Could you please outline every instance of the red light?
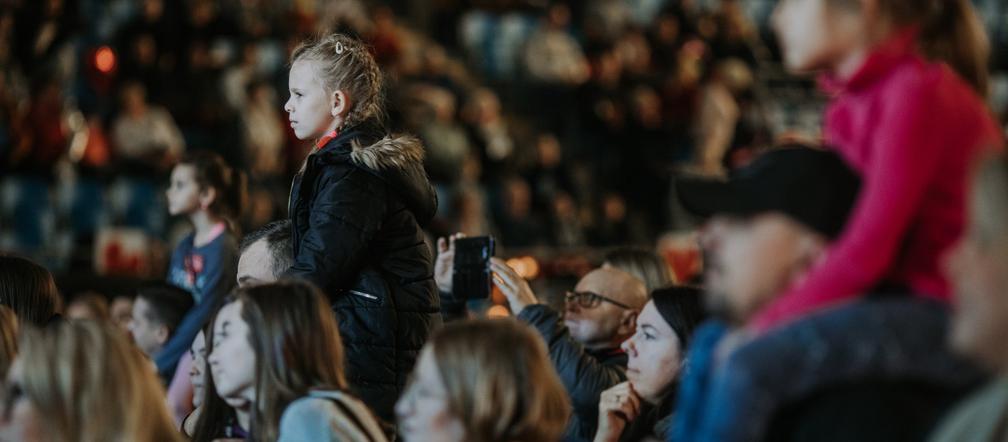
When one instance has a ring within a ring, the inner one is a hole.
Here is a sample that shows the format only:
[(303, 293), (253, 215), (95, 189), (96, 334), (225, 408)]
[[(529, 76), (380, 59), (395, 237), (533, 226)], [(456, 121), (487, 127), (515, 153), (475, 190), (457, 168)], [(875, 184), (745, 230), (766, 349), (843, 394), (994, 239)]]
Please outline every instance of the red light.
[(116, 62), (115, 54), (111, 48), (107, 46), (102, 46), (95, 52), (95, 65), (98, 71), (105, 74), (110, 73), (115, 68)]

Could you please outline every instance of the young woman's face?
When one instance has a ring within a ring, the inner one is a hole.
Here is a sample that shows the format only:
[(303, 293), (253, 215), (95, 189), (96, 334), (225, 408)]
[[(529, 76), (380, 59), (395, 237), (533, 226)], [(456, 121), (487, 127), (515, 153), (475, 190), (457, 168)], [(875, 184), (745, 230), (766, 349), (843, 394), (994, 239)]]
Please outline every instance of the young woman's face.
[(192, 361), (189, 375), (191, 384), (193, 388), (193, 406), (198, 407), (202, 404), (204, 392), (204, 374), (206, 370), (206, 356), (205, 352), (206, 346), (205, 335), (202, 329), (195, 338), (190, 348), (190, 353)]
[(865, 28), (856, 7), (847, 8), (835, 5), (849, 0), (780, 0), (774, 11), (771, 22), (779, 40), (785, 65), (788, 69), (798, 72), (806, 72), (819, 69), (833, 69), (846, 58), (865, 41)]
[(0, 407), (0, 440), (7, 441), (26, 441), (43, 440), (44, 434), (44, 419), (36, 408), (24, 394), (21, 388), (24, 368), (20, 358), (16, 358), (10, 369), (4, 390), (3, 401)]
[(645, 400), (652, 403), (658, 403), (679, 374), (682, 360), (682, 346), (674, 331), (657, 310), (652, 300), (644, 308), (638, 316), (636, 333), (621, 346), (629, 357), (627, 371), (627, 377), (636, 392)]
[(464, 440), (464, 430), (461, 422), (449, 411), (448, 396), (440, 377), (432, 351), (428, 345), (422, 352), (414, 372), (414, 379), (396, 405), (395, 409), (401, 432), (409, 442), (432, 442), (436, 441), (451, 442)]
[(333, 101), (331, 94), (327, 93), (316, 73), (318, 62), (310, 60), (300, 60), (293, 63), (289, 76), (289, 85), (290, 99), (284, 104), (284, 109), (289, 115), (290, 123), (298, 139), (302, 140), (319, 138), (334, 128)]
[(168, 203), (169, 213), (174, 216), (177, 215), (183, 215), (192, 213), (200, 209), (200, 191), (199, 186), (195, 179), (195, 171), (193, 165), (183, 164), (179, 164), (172, 170), (169, 187), (166, 192)]
[(242, 302), (236, 301), (221, 308), (214, 324), (213, 333), (213, 349), (206, 359), (211, 371), (218, 395), (228, 401), (238, 399), (242, 399), (250, 403), (254, 402), (255, 396), (255, 376), (256, 356), (250, 343), (248, 326), (241, 316)]

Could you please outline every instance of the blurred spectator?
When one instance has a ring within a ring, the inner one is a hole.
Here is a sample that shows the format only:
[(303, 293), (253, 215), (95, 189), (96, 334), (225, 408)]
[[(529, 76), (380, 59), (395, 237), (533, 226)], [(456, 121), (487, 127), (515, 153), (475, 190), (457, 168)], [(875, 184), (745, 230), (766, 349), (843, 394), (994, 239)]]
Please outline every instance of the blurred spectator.
[(1008, 206), (1005, 202), (1004, 192), (1008, 185), (1008, 162), (1003, 155), (990, 158), (978, 167), (973, 182), (973, 192), (971, 202), (971, 224), (967, 234), (954, 250), (947, 269), (956, 288), (957, 306), (953, 318), (950, 336), (953, 347), (993, 370), (997, 378), (958, 407), (933, 436), (933, 441), (990, 440), (1003, 439), (1005, 435), (1004, 420), (1006, 405), (1005, 371), (1008, 367), (1008, 360), (1001, 344), (1008, 321), (1008, 303), (1005, 294), (1008, 289), (1008, 255), (1008, 229)]
[(113, 140), (117, 157), (134, 167), (141, 164), (147, 170), (162, 170), (182, 153), (185, 145), (180, 132), (173, 119), (166, 110), (158, 106), (148, 104), (144, 86), (136, 82), (130, 82), (123, 86), (120, 93), (122, 104), (121, 112), (113, 124)]
[(462, 112), (462, 121), (466, 126), (471, 147), (481, 160), (484, 182), (492, 182), (498, 179), (512, 167), (519, 148), (511, 132), (508, 121), (503, 116), (500, 102), (496, 94), (489, 89), (481, 88), (470, 93), (469, 98)]
[(511, 319), (483, 320), (454, 323), (437, 332), (424, 348), (413, 373), (413, 381), (395, 406), (401, 432), (407, 441), (435, 441), (450, 442), (473, 441), (503, 442), (515, 440), (534, 441), (555, 441), (560, 437), (570, 413), (570, 405), (560, 382), (550, 364), (550, 358), (540, 338), (529, 327)]
[(144, 287), (138, 292), (133, 304), (133, 313), (129, 328), (134, 341), (139, 349), (150, 358), (157, 357), (169, 340), (175, 333), (183, 318), (193, 305), (192, 297), (187, 291), (170, 285)]
[(170, 283), (189, 291), (195, 305), (185, 316), (176, 333), (157, 357), (158, 372), (170, 379), (181, 356), (187, 351), (193, 339), (219, 302), (234, 286), (238, 251), (235, 222), (241, 215), (245, 202), (245, 179), (240, 171), (227, 165), (220, 156), (207, 152), (196, 152), (183, 158), (173, 169), (170, 186), (166, 191), (169, 214), (186, 216), (193, 225), (193, 231), (181, 240), (173, 252), (166, 279)]
[(12, 308), (21, 323), (37, 326), (45, 326), (54, 320), (62, 311), (62, 298), (49, 271), (28, 259), (14, 256), (0, 254), (0, 304)]
[(181, 441), (164, 403), (163, 393), (150, 366), (140, 353), (112, 325), (89, 321), (69, 321), (39, 330), (25, 330), (19, 344), (19, 353), (10, 370), (7, 381), (11, 389), (22, 394), (9, 397), (3, 405), (3, 417), (0, 421), (0, 437), (9, 440), (126, 440), (142, 442)]
[(250, 166), (250, 173), (253, 180), (266, 182), (272, 184), (271, 180), (280, 179), (286, 168), (282, 151), (285, 141), (285, 134), (280, 109), (275, 92), (265, 81), (251, 81), (247, 89), (248, 99), (241, 107), (245, 134), (246, 157)]
[(737, 60), (728, 60), (719, 63), (715, 66), (701, 93), (699, 113), (696, 129), (697, 148), (696, 148), (693, 171), (701, 174), (713, 176), (724, 176), (726, 172), (725, 161), (735, 135), (736, 126), (741, 116), (741, 111), (735, 96), (752, 86), (752, 74), (746, 66)]
[(102, 322), (110, 321), (109, 305), (106, 297), (102, 294), (91, 292), (87, 292), (74, 297), (73, 301), (69, 303), (66, 309), (66, 315), (68, 319), (75, 320), (90, 320)]
[[(699, 330), (686, 360), (690, 361), (679, 396), (672, 438), (679, 440), (712, 440), (729, 441), (790, 439), (802, 434), (831, 435), (837, 440), (898, 439), (917, 440), (929, 431), (936, 416), (944, 412), (951, 400), (977, 382), (978, 373), (967, 363), (939, 349), (944, 339), (948, 311), (937, 302), (915, 298), (898, 289), (880, 289), (880, 295), (846, 304), (761, 336), (743, 326), (761, 309), (806, 274), (841, 231), (854, 206), (861, 180), (840, 157), (827, 151), (799, 148), (770, 151), (736, 174), (732, 181), (700, 181), (678, 186), (686, 206), (700, 215), (714, 215), (705, 230), (703, 241), (707, 249), (706, 276), (708, 304), (728, 322), (715, 321)], [(883, 414), (887, 425), (872, 425)], [(844, 423), (835, 419), (839, 413), (846, 416)], [(822, 352), (808, 353), (812, 345)]]
[(558, 86), (576, 86), (587, 80), (589, 75), (589, 66), (580, 45), (568, 30), (572, 13), (565, 3), (554, 3), (549, 6), (539, 28), (529, 36), (524, 55), (525, 68), (533, 81)]
[(456, 184), (459, 178), (459, 170), (458, 165), (462, 163), (471, 150), (468, 138), (464, 130), (456, 121), (456, 101), (454, 97), (449, 91), (435, 87), (421, 86), (416, 89), (416, 93), (430, 106), (431, 113), (429, 121), (421, 127), (420, 134), (426, 144), (426, 167), (433, 182), (447, 184)]
[(499, 227), (501, 242), (508, 247), (516, 248), (543, 245), (546, 239), (546, 232), (540, 218), (532, 209), (532, 195), (528, 184), (520, 178), (511, 178), (504, 182), (502, 201), (502, 212), (495, 224)]
[(495, 275), (494, 283), (507, 298), (512, 313), (520, 320), (533, 326), (547, 344), (550, 357), (571, 400), (574, 411), (564, 440), (590, 440), (595, 433), (598, 416), (599, 396), (601, 392), (625, 380), (627, 356), (618, 346), (634, 333), (638, 313), (647, 301), (648, 294), (643, 284), (630, 274), (616, 269), (598, 269), (584, 276), (565, 297), (565, 311), (563, 315), (540, 302), (525, 280), (499, 258), (492, 258), (491, 268)]

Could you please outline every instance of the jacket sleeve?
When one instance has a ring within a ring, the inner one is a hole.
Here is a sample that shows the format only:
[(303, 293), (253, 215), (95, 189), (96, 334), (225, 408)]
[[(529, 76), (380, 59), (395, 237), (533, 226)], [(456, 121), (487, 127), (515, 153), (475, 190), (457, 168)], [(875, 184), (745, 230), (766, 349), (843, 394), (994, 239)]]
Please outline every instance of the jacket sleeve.
[(942, 126), (932, 109), (936, 94), (923, 85), (908, 85), (906, 93), (894, 100), (882, 114), (879, 124), (885, 127), (873, 139), (873, 160), (863, 175), (863, 186), (855, 208), (841, 236), (827, 251), (823, 260), (798, 284), (760, 312), (753, 324), (763, 330), (795, 319), (812, 311), (859, 296), (879, 283), (892, 266), (914, 218), (920, 214), (922, 202), (940, 169), (946, 145), (949, 141), (934, 129)]
[(205, 257), (208, 264), (204, 272), (198, 278), (196, 289), (199, 293), (199, 302), (188, 311), (174, 331), (168, 341), (162, 349), (155, 357), (158, 373), (170, 380), (182, 355), (188, 351), (191, 346), (193, 340), (213, 312), (219, 301), (234, 287), (237, 261), (237, 246), (223, 237), (224, 242), (216, 256), (210, 255)]
[(353, 168), (343, 176), (324, 178), (316, 195), (309, 218), (309, 225), (298, 246), (293, 266), (287, 271), (286, 275), (305, 279), (326, 290), (351, 287), (363, 263), (368, 246), (380, 228), (385, 209), (384, 183), (362, 170)]
[(597, 420), (598, 406), (600, 395), (603, 391), (625, 380), (625, 368), (601, 362), (586, 352), (582, 345), (573, 339), (556, 311), (546, 305), (533, 305), (525, 308), (517, 317), (534, 327), (544, 338), (552, 361), (571, 399), (574, 410), (582, 421), (594, 424)]

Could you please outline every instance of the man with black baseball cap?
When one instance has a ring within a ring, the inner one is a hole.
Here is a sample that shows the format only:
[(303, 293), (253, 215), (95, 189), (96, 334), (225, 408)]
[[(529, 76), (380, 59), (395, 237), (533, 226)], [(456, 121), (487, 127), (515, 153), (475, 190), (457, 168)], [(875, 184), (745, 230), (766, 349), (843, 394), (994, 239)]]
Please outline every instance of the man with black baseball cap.
[[(772, 436), (790, 439), (808, 419), (793, 420), (784, 425), (770, 425), (781, 407), (811, 397), (824, 388), (875, 378), (902, 379), (912, 373), (914, 380), (956, 389), (977, 380), (970, 365), (942, 350), (947, 318), (945, 307), (936, 302), (902, 296), (870, 297), (835, 306), (759, 336), (747, 326), (755, 314), (798, 281), (819, 262), (831, 241), (838, 237), (855, 206), (860, 186), (859, 178), (835, 152), (792, 146), (769, 151), (723, 180), (683, 178), (677, 181), (678, 195), (685, 209), (707, 220), (700, 239), (705, 253), (706, 302), (711, 311), (722, 319), (703, 326), (695, 335), (680, 393), (671, 441), (742, 441), (766, 439), (774, 431), (786, 432)], [(914, 407), (884, 413), (894, 414), (893, 421), (906, 423), (898, 429), (916, 431), (922, 424), (898, 413), (920, 418), (948, 403), (935, 404), (925, 393)], [(863, 433), (851, 434), (851, 428), (816, 428), (814, 437), (858, 440)], [(857, 407), (875, 416), (880, 410), (867, 405), (884, 386), (857, 400)], [(851, 420), (833, 417), (814, 421), (840, 425)], [(851, 412), (843, 404), (832, 411)], [(870, 425), (853, 430), (879, 428)]]

